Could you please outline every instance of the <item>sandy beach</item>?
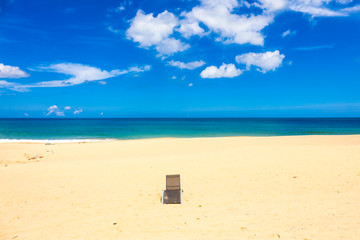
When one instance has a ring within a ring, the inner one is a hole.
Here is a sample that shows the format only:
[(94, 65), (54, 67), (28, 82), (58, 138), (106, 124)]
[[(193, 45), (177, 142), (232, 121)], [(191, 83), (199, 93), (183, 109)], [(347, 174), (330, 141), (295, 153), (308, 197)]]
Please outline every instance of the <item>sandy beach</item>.
[[(245, 137), (125, 140), (104, 142), (47, 144), (41, 143), (0, 143), (0, 239), (48, 240), (67, 239), (145, 239), (149, 240), (174, 239), (269, 239), (330, 240), (349, 239), (358, 240), (360, 235), (360, 135), (348, 136)], [(162, 191), (165, 187), (165, 174), (181, 174), (184, 204), (180, 205), (162, 205), (160, 201)]]

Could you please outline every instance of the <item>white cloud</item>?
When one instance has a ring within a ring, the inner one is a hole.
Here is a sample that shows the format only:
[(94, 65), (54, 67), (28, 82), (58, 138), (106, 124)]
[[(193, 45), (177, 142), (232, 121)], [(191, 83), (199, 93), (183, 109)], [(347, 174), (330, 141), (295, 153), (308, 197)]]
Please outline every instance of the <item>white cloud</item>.
[(336, 0), (337, 3), (344, 4), (348, 4), (354, 1), (352, 0)]
[(145, 15), (143, 11), (139, 10), (134, 18), (131, 22), (130, 28), (126, 31), (127, 37), (140, 44), (141, 47), (148, 47), (159, 44), (163, 40), (168, 38), (173, 32), (173, 28), (178, 25), (178, 21), (174, 14), (170, 13), (166, 11), (157, 15), (157, 17), (153, 17), (152, 13)]
[(188, 86), (191, 87), (193, 86), (193, 83), (189, 83)]
[(353, 2), (353, 0), (259, 0), (254, 3), (248, 5), (258, 7), (264, 10), (265, 12), (270, 13), (288, 10), (291, 11), (299, 12), (310, 15), (313, 17), (329, 17), (346, 16), (350, 13), (360, 11), (360, 7), (359, 5), (346, 8), (343, 6)]
[(73, 113), (74, 115), (78, 115), (84, 111), (81, 109), (76, 109)]
[(297, 34), (296, 33), (296, 31), (291, 31), (290, 29), (282, 33), (282, 36), (283, 38), (289, 36)]
[(200, 73), (200, 76), (203, 78), (232, 78), (238, 76), (242, 74), (242, 72), (240, 69), (236, 69), (235, 65), (233, 64), (227, 64), (223, 63), (218, 69), (216, 66), (210, 66), (208, 67)]
[(18, 78), (27, 77), (30, 75), (20, 69), (19, 67), (15, 66), (4, 65), (3, 63), (0, 63), (0, 78)]
[(102, 112), (100, 114), (102, 117), (104, 113)]
[(48, 110), (48, 113), (45, 115), (48, 116), (54, 113), (57, 116), (65, 116), (64, 112), (60, 111), (57, 105), (52, 105), (54, 106), (50, 106), (47, 110)]
[(41, 70), (49, 71), (68, 75), (72, 76), (70, 78), (63, 80), (55, 80), (39, 82), (25, 85), (26, 84), (13, 83), (4, 81), (0, 81), (0, 87), (7, 88), (16, 91), (28, 91), (29, 88), (48, 87), (65, 87), (77, 85), (87, 82), (97, 81), (106, 79), (130, 73), (137, 73), (147, 71), (151, 69), (151, 66), (147, 65), (143, 67), (131, 67), (125, 70), (121, 70), (117, 69), (109, 71), (99, 69), (99, 68), (81, 64), (69, 63), (62, 63), (58, 64), (54, 64), (46, 67), (40, 67)]
[(15, 83), (7, 82), (9, 81), (0, 80), (0, 88), (8, 88), (12, 87), (16, 85)]
[(339, 11), (334, 11), (325, 7), (308, 4), (298, 3), (300, 4), (294, 4), (290, 6), (290, 9), (294, 11), (299, 12), (305, 13), (310, 15), (313, 17), (330, 17), (341, 16), (345, 16), (347, 15)]
[(58, 107), (55, 105), (51, 106), (48, 108), (48, 113), (46, 114), (47, 116), (58, 110)]
[(273, 12), (277, 11), (282, 10), (287, 7), (288, 3), (288, 1), (286, 0), (258, 0), (259, 3), (255, 2), (254, 5), (266, 10), (266, 11)]
[(360, 5), (356, 5), (356, 6), (345, 8), (341, 10), (342, 12), (348, 14), (358, 12), (360, 12)]
[(192, 70), (202, 66), (206, 63), (205, 62), (201, 60), (199, 61), (195, 61), (186, 63), (178, 61), (174, 61), (172, 60), (168, 62), (169, 65), (180, 68), (181, 69), (187, 69)]
[(66, 106), (65, 105), (64, 110), (70, 110), (71, 108), (71, 106)]
[(117, 13), (122, 11), (126, 9), (125, 8), (124, 6), (120, 6), (118, 7), (113, 11), (117, 12)]
[(175, 27), (178, 26), (178, 18), (173, 14), (167, 11), (162, 12), (155, 17), (154, 18), (153, 13), (147, 14), (140, 10), (139, 10), (134, 18), (132, 19), (130, 27), (127, 29), (126, 34), (127, 38), (135, 42), (139, 43), (139, 46), (143, 48), (147, 48), (155, 46), (160, 55), (170, 55), (176, 52), (180, 52), (185, 50), (190, 47), (190, 46), (181, 42), (180, 40), (170, 37), (173, 33)]
[(107, 29), (111, 32), (118, 34), (122, 32), (121, 31), (116, 29), (111, 26), (110, 25)]
[[(202, 36), (205, 34), (205, 30), (199, 26), (199, 22), (194, 19), (195, 18), (188, 17), (180, 21), (180, 28), (176, 30), (181, 33), (183, 37), (187, 38), (187, 39), (194, 35), (197, 35)], [(186, 16), (186, 14), (183, 15)]]
[(171, 80), (172, 79), (176, 79), (177, 77), (176, 76), (172, 76)]
[[(311, 15), (313, 17), (330, 17), (347, 16), (352, 11), (348, 11), (345, 9), (351, 9), (349, 8), (343, 8), (342, 4), (343, 5), (350, 4), (348, 3), (354, 2), (351, 0), (295, 0), (291, 1), (288, 1), (288, 9), (293, 11), (300, 12)], [(356, 13), (356, 5), (355, 8), (352, 7)], [(334, 6), (333, 10), (330, 6)]]
[(24, 112), (24, 116), (29, 117), (29, 114), (25, 113)]
[(263, 29), (273, 21), (273, 15), (247, 15), (249, 14), (240, 15), (233, 13), (234, 9), (240, 5), (237, 0), (202, 0), (200, 6), (195, 7), (188, 13), (184, 14), (186, 18), (181, 23), (186, 25), (180, 27), (179, 31), (184, 34), (184, 37), (188, 37), (204, 32), (196, 27), (193, 29), (198, 29), (194, 31), (188, 28), (189, 23), (193, 24), (201, 22), (208, 27), (210, 31), (214, 32), (220, 35), (220, 37), (216, 39), (225, 43), (231, 43), (244, 44), (248, 43), (254, 45), (263, 45), (264, 41), (264, 37), (261, 32)]
[(0, 88), (5, 88), (15, 91), (21, 92), (25, 92), (30, 91), (26, 88), (22, 87), (23, 85), (16, 83), (6, 81), (2, 80), (0, 80)]
[(273, 71), (280, 67), (285, 56), (282, 54), (277, 50), (273, 51), (275, 52), (267, 51), (269, 52), (259, 53), (248, 53), (236, 56), (236, 62), (239, 63), (246, 64), (246, 67), (248, 71), (252, 65), (258, 67), (258, 71), (265, 73), (269, 71)]
[(45, 81), (34, 84), (33, 87), (58, 87), (71, 86), (81, 84), (85, 82), (95, 81), (109, 78), (114, 77), (121, 74), (117, 70), (113, 70), (109, 72), (101, 69), (85, 65), (80, 64), (68, 63), (62, 63), (58, 64), (54, 64), (47, 67), (40, 67), (43, 69), (72, 76), (71, 78), (64, 80)]
[(158, 56), (162, 56), (166, 55), (167, 56), (172, 55), (172, 54), (177, 52), (181, 52), (189, 48), (190, 46), (190, 45), (182, 43), (180, 40), (172, 38), (166, 38), (158, 44), (155, 47), (159, 54)]

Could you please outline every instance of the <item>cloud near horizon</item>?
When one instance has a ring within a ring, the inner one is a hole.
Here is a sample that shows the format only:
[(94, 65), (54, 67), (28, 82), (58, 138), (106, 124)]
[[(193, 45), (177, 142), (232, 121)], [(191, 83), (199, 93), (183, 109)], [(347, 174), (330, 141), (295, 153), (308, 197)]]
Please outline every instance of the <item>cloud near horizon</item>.
[(49, 111), (46, 114), (46, 116), (49, 116), (54, 113), (57, 116), (65, 116), (64, 112), (59, 109), (57, 105), (54, 105), (50, 106), (47, 110)]
[(76, 109), (73, 113), (74, 115), (78, 115), (83, 112), (83, 109)]
[[(71, 106), (65, 106), (64, 108), (60, 108), (56, 105), (52, 105), (46, 110), (48, 111), (45, 115), (45, 116), (49, 116), (53, 114), (57, 115), (55, 116), (63, 117), (65, 116), (65, 112), (69, 112), (72, 108)], [(73, 115), (78, 115), (83, 112), (83, 109), (79, 108), (75, 108), (73, 112), (72, 111)]]
[(45, 67), (39, 67), (40, 70), (59, 73), (68, 75), (73, 76), (69, 78), (64, 80), (58, 80), (44, 81), (31, 84), (23, 84), (4, 81), (0, 81), (0, 88), (6, 88), (11, 90), (20, 92), (29, 91), (30, 88), (55, 87), (66, 87), (78, 85), (87, 82), (97, 81), (119, 76), (130, 73), (135, 73), (144, 72), (150, 70), (152, 66), (148, 65), (141, 67), (131, 67), (125, 70), (121, 70), (117, 69), (109, 71), (104, 70), (94, 67), (86, 65), (74, 63), (61, 63), (59, 64), (53, 64), (49, 66)]

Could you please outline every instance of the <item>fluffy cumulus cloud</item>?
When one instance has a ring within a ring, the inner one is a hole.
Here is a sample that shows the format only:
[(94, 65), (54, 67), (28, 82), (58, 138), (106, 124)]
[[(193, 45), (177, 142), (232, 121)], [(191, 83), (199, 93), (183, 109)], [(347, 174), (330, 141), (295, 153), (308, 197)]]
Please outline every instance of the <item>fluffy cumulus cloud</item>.
[(54, 106), (51, 106), (47, 109), (48, 111), (46, 115), (47, 116), (51, 116), (49, 115), (55, 114), (57, 116), (65, 116), (64, 112), (59, 109), (57, 105), (52, 105)]
[(188, 39), (192, 36), (195, 35), (202, 36), (206, 34), (205, 30), (204, 29), (200, 27), (199, 23), (196, 19), (189, 17), (186, 18), (187, 14), (188, 16), (189, 14), (184, 13), (181, 15), (186, 17), (180, 21), (180, 27), (176, 30), (181, 33), (183, 37)]
[[(267, 25), (273, 21), (274, 16), (269, 14), (250, 15), (246, 14), (239, 15), (234, 13), (235, 9), (240, 6), (238, 0), (201, 0), (200, 5), (195, 7), (189, 12), (182, 12), (178, 17), (172, 13), (165, 11), (156, 16), (152, 13), (147, 14), (140, 9), (131, 21), (130, 26), (126, 31), (127, 38), (139, 44), (139, 47), (146, 48), (154, 47), (158, 52), (160, 56), (168, 56), (178, 52), (184, 51), (191, 46), (183, 42), (181, 39), (174, 37), (174, 31), (179, 32), (183, 38), (188, 39), (195, 35), (204, 36), (211, 32), (217, 34), (216, 40), (228, 43), (244, 44), (249, 43), (255, 45), (263, 45), (264, 41), (264, 37), (261, 32)], [(207, 27), (208, 32), (200, 26), (201, 24)], [(110, 27), (109, 30), (114, 32), (118, 31)]]
[(200, 73), (200, 76), (203, 78), (231, 78), (236, 77), (242, 74), (242, 72), (241, 70), (236, 68), (234, 64), (227, 64), (223, 63), (219, 68), (215, 66), (210, 66), (208, 67)]
[(246, 65), (246, 69), (249, 70), (251, 66), (256, 66), (258, 71), (265, 73), (269, 71), (273, 71), (280, 67), (285, 56), (282, 54), (277, 50), (273, 52), (269, 51), (264, 53), (248, 53), (236, 56), (236, 62), (240, 64), (244, 64)]
[(170, 55), (176, 52), (180, 52), (185, 50), (190, 46), (183, 43), (179, 40), (172, 37), (171, 36), (173, 33), (175, 27), (178, 26), (178, 18), (173, 14), (167, 11), (161, 13), (154, 17), (152, 13), (146, 15), (143, 11), (139, 10), (136, 15), (132, 20), (129, 28), (127, 29), (126, 34), (127, 38), (139, 43), (139, 46), (143, 48), (155, 47), (160, 55)]
[(205, 62), (201, 60), (199, 61), (195, 61), (186, 63), (178, 61), (174, 61), (172, 60), (168, 62), (169, 65), (180, 68), (181, 69), (187, 69), (192, 70), (200, 67), (204, 65), (205, 63)]
[[(193, 35), (198, 35), (204, 33), (199, 28), (199, 22), (203, 24), (212, 32), (216, 33), (218, 36), (215, 40), (227, 43), (247, 44), (245, 43), (256, 45), (263, 45), (264, 41), (264, 37), (261, 32), (267, 25), (273, 21), (273, 16), (265, 14), (253, 15), (244, 14), (240, 15), (234, 13), (235, 8), (240, 6), (238, 1), (234, 0), (201, 0), (201, 5), (193, 8), (190, 12), (183, 14), (185, 18), (181, 24), (185, 24), (179, 30), (185, 37), (189, 37)], [(190, 23), (193, 27), (189, 27)]]
[(84, 111), (81, 109), (76, 109), (73, 113), (74, 115), (78, 115)]
[(13, 66), (5, 65), (2, 63), (0, 63), (0, 78), (17, 78), (28, 77), (29, 75), (18, 67), (17, 66)]
[[(72, 107), (70, 106), (66, 106), (62, 108), (57, 106), (58, 105), (51, 105), (47, 110), (46, 116), (54, 115), (59, 116), (65, 116), (66, 111), (68, 114), (72, 109)], [(83, 109), (79, 108), (74, 108), (73, 112), (72, 110), (73, 115), (78, 115), (83, 112)]]
[(10, 89), (16, 91), (27, 91), (31, 88), (48, 87), (67, 87), (82, 84), (86, 82), (98, 81), (130, 73), (137, 73), (147, 71), (151, 69), (151, 66), (147, 65), (143, 67), (131, 67), (127, 69), (123, 70), (117, 69), (109, 71), (104, 70), (94, 67), (86, 65), (73, 63), (62, 63), (58, 64), (55, 64), (45, 67), (38, 68), (43, 71), (47, 71), (59, 73), (71, 76), (70, 78), (63, 80), (58, 80), (44, 81), (31, 84), (25, 84), (13, 83), (5, 81), (0, 81), (0, 87)]

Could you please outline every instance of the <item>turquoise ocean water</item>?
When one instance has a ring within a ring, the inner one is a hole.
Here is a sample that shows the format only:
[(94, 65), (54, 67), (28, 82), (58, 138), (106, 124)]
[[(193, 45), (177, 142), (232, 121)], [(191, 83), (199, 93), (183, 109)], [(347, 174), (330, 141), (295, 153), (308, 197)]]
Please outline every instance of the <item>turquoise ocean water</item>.
[(360, 134), (360, 118), (237, 118), (225, 119), (217, 118), (207, 119), (203, 118), (201, 119), (0, 119), (0, 141), (17, 140), (25, 139), (30, 140), (70, 140), (95, 139), (99, 140), (108, 139), (134, 139), (149, 138), (172, 137), (209, 137), (232, 136), (277, 136), (300, 135), (330, 135), (353, 134)]

